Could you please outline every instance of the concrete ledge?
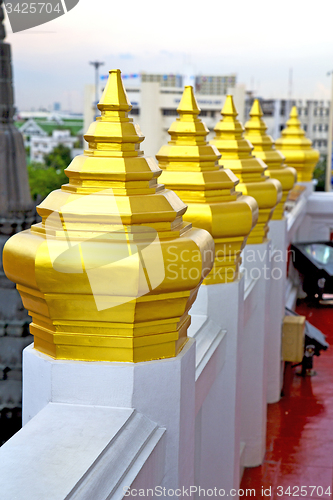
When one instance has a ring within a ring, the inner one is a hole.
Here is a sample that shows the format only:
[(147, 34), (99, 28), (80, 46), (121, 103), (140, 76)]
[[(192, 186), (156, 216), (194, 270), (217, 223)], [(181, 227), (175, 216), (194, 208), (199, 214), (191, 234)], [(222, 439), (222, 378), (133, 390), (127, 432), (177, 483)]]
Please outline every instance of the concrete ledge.
[(227, 332), (214, 322), (210, 320), (205, 316), (194, 316), (192, 318), (192, 323), (189, 335), (193, 334), (193, 337), (196, 341), (196, 373), (195, 377), (196, 383), (195, 389), (196, 399), (196, 405), (195, 413), (197, 414), (222, 368), (223, 368), (226, 358), (226, 354)]
[(297, 230), (300, 226), (306, 214), (307, 200), (308, 202), (306, 195), (303, 193), (300, 197), (299, 201), (296, 204), (292, 210), (286, 215), (287, 222), (287, 226), (288, 238), (290, 242), (292, 240)]
[(3, 498), (33, 500), (41, 499), (56, 500), (104, 500), (108, 498), (119, 499), (123, 498), (125, 488), (132, 484), (157, 446), (160, 450), (155, 460), (156, 465), (151, 486), (159, 485), (163, 476), (165, 450), (163, 437), (165, 430), (160, 428), (148, 418), (132, 409), (125, 409), (102, 407), (94, 407), (53, 403), (49, 403), (44, 409), (0, 449), (0, 474), (1, 494)]

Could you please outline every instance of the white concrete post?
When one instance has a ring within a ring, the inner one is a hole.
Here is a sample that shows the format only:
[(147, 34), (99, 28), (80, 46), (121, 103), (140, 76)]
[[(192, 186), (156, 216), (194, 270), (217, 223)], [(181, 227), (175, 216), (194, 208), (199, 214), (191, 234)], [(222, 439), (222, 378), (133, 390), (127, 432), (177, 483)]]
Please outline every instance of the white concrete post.
[(264, 458), (266, 441), (267, 399), (267, 336), (270, 325), (269, 318), (269, 312), (270, 274), (271, 270), (270, 255), (271, 242), (246, 246), (243, 252), (243, 263), (245, 275), (244, 324), (241, 340), (242, 369), (241, 378), (242, 404), (241, 409), (241, 439), (245, 444), (243, 459), (243, 466), (256, 466), (261, 464)]
[(285, 313), (287, 260), (288, 256), (287, 251), (287, 222), (285, 218), (281, 220), (276, 220), (270, 221), (269, 228), (270, 226), (269, 234), (272, 243), (271, 264), (270, 296), (269, 307), (269, 316), (270, 320), (267, 335), (267, 403), (274, 403), (280, 400), (283, 378), (283, 363), (281, 357), (282, 324)]
[(225, 361), (223, 367), (198, 411), (196, 418), (196, 485), (206, 488), (223, 488), (228, 491), (233, 488), (239, 489), (240, 477), (240, 376), (241, 369), (239, 337), (243, 322), (243, 301), (244, 279), (242, 278), (232, 283), (202, 286), (199, 290), (198, 297), (191, 311), (192, 316), (197, 315), (204, 316), (227, 331)]
[(168, 359), (140, 363), (92, 362), (68, 361), (55, 360), (37, 351), (30, 346), (24, 350), (23, 365), (23, 423), (24, 425), (49, 403), (65, 403), (71, 405), (103, 406), (121, 408), (134, 408), (161, 427), (166, 428), (166, 444), (165, 473), (162, 485), (171, 488), (188, 488), (194, 484), (195, 375), (195, 342), (191, 338), (177, 357)]
[(141, 101), (140, 106), (140, 114), (137, 119), (141, 129), (145, 134), (144, 149), (146, 156), (150, 156), (155, 157), (163, 143), (163, 129), (162, 112), (160, 98), (160, 82), (141, 82), (141, 88), (140, 97)]

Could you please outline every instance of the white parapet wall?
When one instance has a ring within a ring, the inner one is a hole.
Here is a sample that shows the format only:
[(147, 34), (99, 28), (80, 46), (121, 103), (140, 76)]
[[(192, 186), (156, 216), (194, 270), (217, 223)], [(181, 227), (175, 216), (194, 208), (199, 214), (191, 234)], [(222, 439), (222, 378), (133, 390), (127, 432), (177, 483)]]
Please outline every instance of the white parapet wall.
[[(70, 405), (103, 406), (115, 408), (134, 408), (161, 428), (167, 429), (166, 438), (165, 469), (161, 485), (176, 489), (180, 487), (188, 488), (194, 484), (194, 441), (195, 409), (195, 343), (191, 338), (177, 357), (168, 359), (135, 364), (131, 363), (85, 362), (71, 361), (56, 361), (29, 346), (24, 352), (23, 372), (24, 410), (24, 423), (29, 421), (50, 402)], [(133, 450), (133, 458), (139, 450)]]

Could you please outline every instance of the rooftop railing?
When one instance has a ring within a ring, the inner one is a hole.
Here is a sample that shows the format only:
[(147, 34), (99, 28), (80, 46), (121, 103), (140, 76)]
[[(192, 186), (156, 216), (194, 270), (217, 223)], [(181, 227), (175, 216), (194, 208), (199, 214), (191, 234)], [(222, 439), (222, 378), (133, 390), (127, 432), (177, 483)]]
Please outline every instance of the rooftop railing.
[(99, 105), (101, 116), (90, 127), (85, 137), (90, 147), (67, 168), (69, 184), (50, 194), (38, 208), (42, 222), (8, 240), (4, 254), (4, 270), (16, 284), (26, 308), (30, 311), (35, 344), (25, 348), (23, 366), (23, 428), (0, 449), (0, 481), (3, 498), (46, 499), (114, 499), (138, 496), (175, 496), (192, 498), (233, 495), (237, 498), (243, 467), (260, 465), (265, 451), (267, 404), (280, 400), (283, 365), (281, 354), (281, 330), (285, 305), (295, 306), (298, 285), (287, 272), (289, 243), (319, 238), (328, 240), (333, 226), (332, 193), (315, 193), (308, 176), (316, 156), (301, 137), (293, 109), (290, 138), (286, 132), (282, 141), (299, 174), (304, 160), (306, 178), (294, 207), (284, 214), (284, 204), (295, 181), (295, 169), (286, 166), (266, 133), (258, 102), (253, 106), (245, 137), (231, 96), (227, 100), (212, 145), (205, 141), (208, 131), (198, 115), (200, 111), (191, 87), (186, 87), (178, 109), (180, 117), (170, 126), (170, 142), (157, 153), (158, 163), (143, 156), (140, 146), (144, 136), (127, 115), (131, 108), (122, 85), (119, 70), (113, 70)]

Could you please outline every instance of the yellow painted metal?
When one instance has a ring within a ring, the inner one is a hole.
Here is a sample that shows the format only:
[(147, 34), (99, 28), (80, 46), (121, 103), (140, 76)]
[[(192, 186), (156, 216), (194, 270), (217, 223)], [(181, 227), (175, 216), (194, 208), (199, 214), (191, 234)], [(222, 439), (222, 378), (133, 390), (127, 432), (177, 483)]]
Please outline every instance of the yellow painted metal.
[(282, 187), (279, 181), (275, 179), (270, 179), (264, 174), (267, 167), (265, 163), (259, 158), (254, 157), (251, 152), (253, 148), (252, 144), (243, 137), (244, 128), (237, 118), (238, 114), (234, 104), (233, 97), (228, 94), (223, 108), (221, 112), (222, 118), (215, 127), (216, 136), (210, 143), (216, 146), (219, 151), (222, 155), (219, 164), (231, 170), (238, 178), (241, 182), (236, 186), (236, 190), (246, 195), (250, 195), (257, 201), (259, 208), (259, 217), (256, 225), (251, 232), (246, 243), (255, 244), (259, 244), (265, 241), (269, 229), (268, 223), (272, 216), (274, 209), (281, 200), (282, 196)]
[(188, 210), (184, 215), (184, 220), (191, 222), (196, 226), (208, 230), (214, 238), (216, 254), (213, 269), (205, 279), (204, 284), (211, 284), (231, 282), (237, 278), (241, 259), (240, 254), (245, 244), (248, 235), (258, 219), (258, 207), (256, 201), (252, 198), (235, 191), (235, 186), (240, 182), (230, 170), (224, 169), (218, 165), (218, 160), (221, 156), (215, 147), (207, 142), (206, 137), (209, 132), (206, 126), (198, 116), (200, 112), (192, 87), (186, 85), (181, 101), (177, 110), (180, 115), (169, 129), (171, 140), (161, 148), (156, 156), (163, 171), (161, 179), (167, 188), (173, 189), (188, 206)]
[(282, 136), (276, 140), (275, 145), (278, 150), (282, 152), (285, 157), (287, 165), (294, 167), (297, 172), (297, 178), (298, 182), (311, 182), (314, 169), (319, 159), (320, 155), (319, 151), (312, 148), (312, 141), (305, 136), (305, 132), (301, 127), (301, 123), (298, 117), (297, 107), (293, 105), (289, 119), (286, 123), (286, 127), (282, 132)]
[(258, 99), (255, 99), (250, 114), (250, 120), (245, 123), (245, 133), (244, 137), (251, 142), (254, 147), (252, 154), (256, 157), (264, 161), (268, 168), (265, 173), (271, 178), (277, 179), (281, 183), (283, 192), (281, 200), (274, 210), (272, 220), (279, 220), (283, 218), (284, 212), (284, 207), (288, 194), (295, 184), (297, 180), (297, 174), (295, 169), (284, 164), (285, 159), (281, 152), (276, 150), (273, 139), (266, 132), (267, 126), (262, 118), (263, 113)]
[(176, 356), (187, 340), (187, 329), (190, 323), (189, 309), (196, 297), (199, 285), (212, 268), (214, 257), (214, 242), (209, 233), (201, 229), (195, 229), (181, 218), (186, 213), (186, 206), (175, 193), (156, 183), (161, 171), (154, 160), (143, 156), (140, 145), (144, 138), (139, 129), (128, 116), (131, 107), (122, 84), (120, 70), (112, 70), (98, 108), (102, 111), (85, 136), (90, 148), (82, 155), (75, 157), (66, 172), (70, 182), (52, 193), (37, 207), (43, 221), (12, 237), (5, 246), (3, 259), (6, 275), (16, 283), (24, 304), (32, 316), (31, 332), (34, 336), (35, 348), (57, 359), (136, 362)]
[(306, 316), (285, 316), (283, 321), (282, 336), (282, 360), (290, 362), (301, 362), (303, 358), (304, 352), (305, 328)]

